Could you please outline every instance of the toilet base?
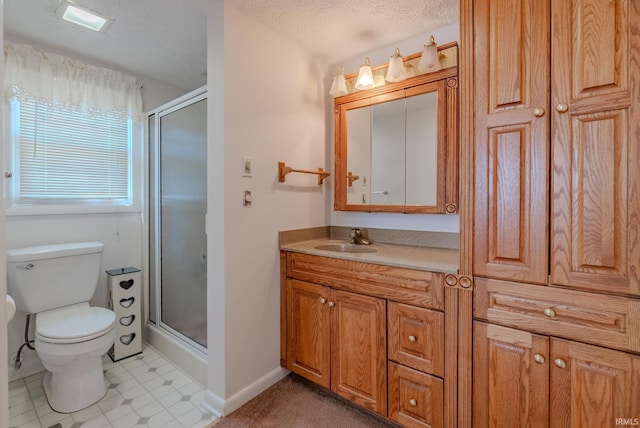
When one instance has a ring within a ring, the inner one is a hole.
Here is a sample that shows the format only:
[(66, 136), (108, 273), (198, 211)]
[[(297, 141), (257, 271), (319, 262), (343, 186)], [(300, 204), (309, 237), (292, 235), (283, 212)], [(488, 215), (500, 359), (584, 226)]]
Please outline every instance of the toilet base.
[(70, 413), (78, 411), (90, 406), (96, 403), (106, 395), (106, 386), (103, 371), (101, 358), (91, 358), (80, 363), (76, 362), (74, 365), (67, 367), (63, 370), (58, 372), (47, 372), (43, 380), (43, 388), (49, 404), (54, 411), (61, 413)]

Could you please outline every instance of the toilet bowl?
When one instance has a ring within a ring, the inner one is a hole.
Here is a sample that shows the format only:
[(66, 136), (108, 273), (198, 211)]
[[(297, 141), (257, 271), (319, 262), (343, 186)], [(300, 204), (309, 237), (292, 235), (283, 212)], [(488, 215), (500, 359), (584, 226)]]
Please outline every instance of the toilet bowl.
[(59, 413), (71, 413), (89, 406), (100, 400), (107, 393), (102, 365), (102, 356), (112, 347), (115, 337), (115, 315), (113, 311), (98, 307), (91, 307), (89, 303), (96, 289), (100, 272), (103, 244), (98, 242), (83, 242), (7, 250), (7, 285), (16, 302), (17, 310), (36, 315), (35, 349), (47, 371), (43, 381), (44, 390), (50, 406)]
[(47, 372), (43, 381), (44, 390), (51, 407), (58, 412), (69, 413), (87, 407), (101, 399), (106, 393), (102, 364), (102, 357), (112, 345), (115, 338), (115, 314), (109, 310), (97, 307), (89, 307), (89, 303), (82, 303), (39, 313), (36, 317), (36, 329), (35, 348)]

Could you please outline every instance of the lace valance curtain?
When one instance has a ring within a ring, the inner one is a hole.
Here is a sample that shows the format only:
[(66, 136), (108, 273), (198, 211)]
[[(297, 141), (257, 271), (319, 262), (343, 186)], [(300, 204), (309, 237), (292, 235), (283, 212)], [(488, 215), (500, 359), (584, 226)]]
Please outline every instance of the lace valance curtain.
[(142, 116), (141, 86), (136, 79), (113, 70), (94, 66), (57, 54), (41, 52), (28, 45), (19, 45), (5, 41), (4, 49), (5, 59), (4, 91), (7, 98), (33, 97), (40, 103), (65, 106), (67, 108), (93, 114), (106, 114), (139, 120)]

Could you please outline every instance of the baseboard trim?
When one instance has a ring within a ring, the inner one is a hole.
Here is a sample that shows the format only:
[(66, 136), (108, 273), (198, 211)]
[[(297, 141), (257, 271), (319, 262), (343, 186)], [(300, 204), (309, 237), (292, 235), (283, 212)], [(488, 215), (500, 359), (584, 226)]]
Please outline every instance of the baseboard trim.
[(218, 396), (207, 390), (205, 394), (203, 403), (200, 405), (214, 415), (217, 419), (222, 417), (222, 409), (224, 409), (224, 400), (220, 399)]
[(278, 367), (241, 390), (226, 400), (221, 398), (212, 392), (207, 390), (205, 393), (204, 401), (202, 405), (213, 414), (217, 417), (221, 417), (229, 414), (236, 410), (262, 392), (291, 373), (284, 368)]

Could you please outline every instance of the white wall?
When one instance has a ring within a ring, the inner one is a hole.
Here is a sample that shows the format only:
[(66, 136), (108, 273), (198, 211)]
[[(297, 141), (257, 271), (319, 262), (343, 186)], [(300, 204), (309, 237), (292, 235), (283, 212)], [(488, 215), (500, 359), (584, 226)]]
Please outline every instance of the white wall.
[[(6, 217), (5, 244), (8, 249), (65, 242), (98, 241), (105, 243), (102, 266), (103, 271), (120, 267), (133, 266), (142, 267), (142, 255), (148, 246), (143, 240), (143, 221), (139, 212), (133, 213), (17, 216)], [(150, 110), (184, 94), (185, 90), (144, 77), (136, 76), (143, 85), (142, 97), (145, 108)], [(25, 313), (18, 313), (8, 327), (8, 347), (10, 359), (15, 357), (18, 349), (24, 341)], [(19, 371), (15, 371), (12, 363), (9, 369), (9, 376), (11, 380), (27, 376), (43, 369), (36, 352), (25, 348), (22, 355), (23, 366)], [(107, 290), (106, 275), (102, 272), (92, 304), (107, 307)], [(56, 50), (40, 45), (34, 45), (36, 48), (54, 52), (99, 66), (106, 66), (94, 60)], [(9, 35), (5, 38), (15, 43), (28, 43), (25, 40)], [(33, 323), (32, 321), (30, 337), (34, 337)], [(143, 169), (142, 164), (133, 167)], [(123, 70), (118, 70), (129, 74), (133, 74)]]
[[(326, 204), (328, 208), (329, 224), (337, 226), (353, 226), (392, 229), (417, 230), (452, 232), (459, 233), (459, 216), (455, 215), (401, 214), (379, 213), (366, 213), (333, 211), (333, 188), (327, 190), (327, 199)], [(343, 61), (330, 67), (325, 78), (325, 84), (330, 85), (332, 78), (339, 66), (343, 66), (346, 74), (357, 72), (365, 57), (370, 57), (372, 65), (385, 64), (397, 46), (404, 56), (421, 51), (424, 43), (428, 42), (430, 34), (434, 36), (437, 44), (443, 44), (459, 40), (459, 22), (439, 29), (401, 41), (387, 47), (364, 53), (357, 57)], [(332, 149), (326, 152), (332, 157), (333, 139), (333, 99), (329, 99), (326, 104), (325, 109), (327, 128), (327, 146)], [(333, 158), (331, 158), (332, 165), (330, 170), (333, 170)], [(332, 180), (329, 185), (334, 185)]]
[[(292, 173), (286, 177), (286, 183), (277, 183), (277, 165), (280, 160), (297, 169), (330, 168), (325, 149), (325, 89), (323, 85), (324, 68), (303, 50), (229, 5), (224, 5), (224, 53), (220, 47), (219, 17), (212, 17), (220, 10), (210, 10), (208, 53), (209, 59), (209, 101), (213, 96), (213, 85), (219, 86), (221, 75), (211, 72), (212, 62), (224, 60), (224, 141), (220, 140), (220, 118), (209, 115), (209, 148), (221, 157), (210, 156), (209, 183), (214, 190), (209, 201), (210, 239), (224, 239), (224, 248), (215, 243), (208, 254), (223, 254), (224, 262), (210, 256), (209, 273), (209, 314), (220, 319), (219, 309), (224, 311), (224, 325), (209, 325), (209, 390), (213, 396), (208, 401), (221, 412), (227, 412), (283, 374), (279, 366), (280, 325), (279, 320), (280, 297), (278, 232), (282, 230), (327, 225), (325, 213), (327, 185), (318, 186), (316, 176)], [(241, 177), (241, 160), (244, 155), (252, 157), (253, 177)], [(243, 189), (253, 191), (253, 208), (241, 207)], [(223, 362), (224, 375), (214, 365)], [(224, 309), (220, 309), (219, 300), (224, 300)], [(222, 169), (224, 185), (216, 181), (221, 179)]]

